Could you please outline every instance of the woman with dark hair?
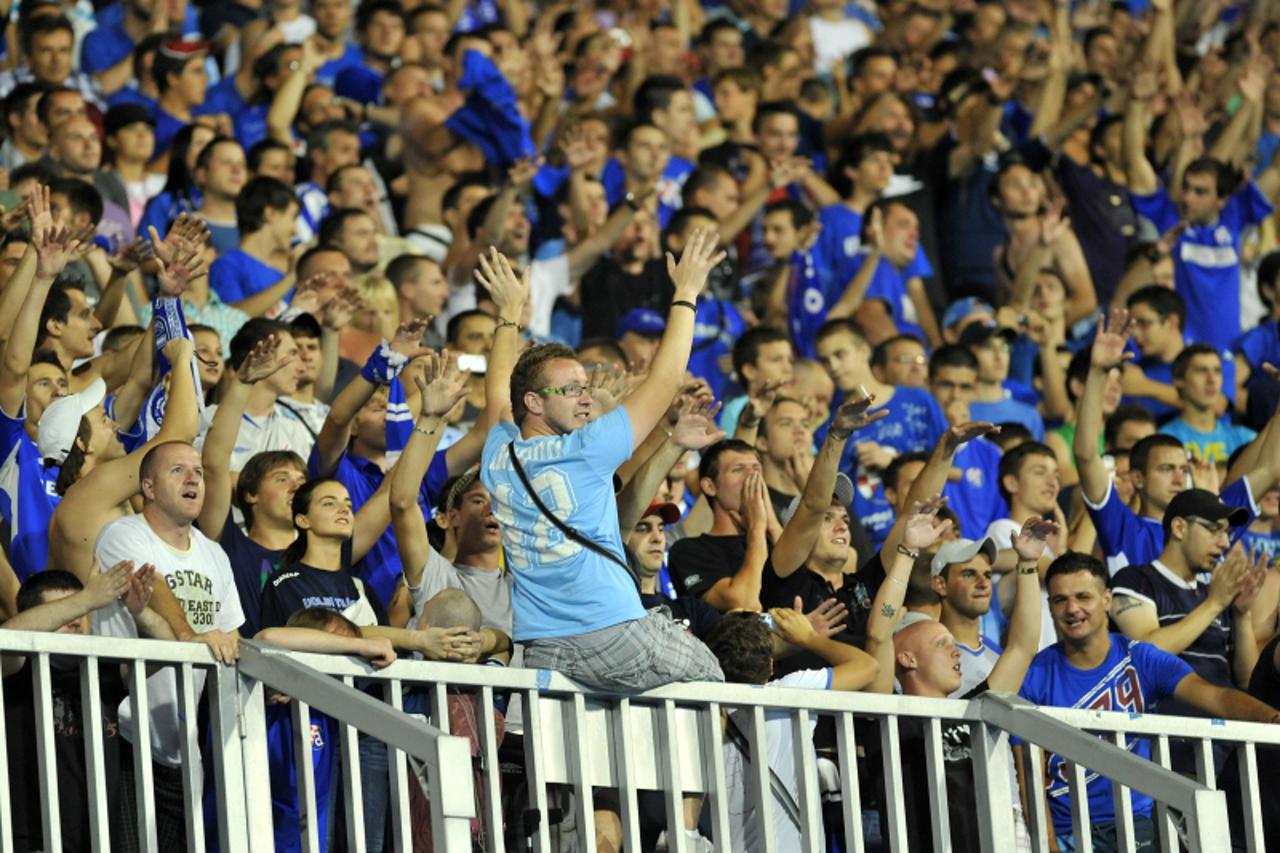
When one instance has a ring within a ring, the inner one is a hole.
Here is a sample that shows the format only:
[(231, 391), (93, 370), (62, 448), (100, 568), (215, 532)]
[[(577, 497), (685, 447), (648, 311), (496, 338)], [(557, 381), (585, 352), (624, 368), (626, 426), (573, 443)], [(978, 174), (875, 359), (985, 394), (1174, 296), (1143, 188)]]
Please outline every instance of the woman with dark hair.
[(194, 181), (195, 163), (204, 147), (218, 135), (211, 125), (202, 123), (199, 118), (192, 123), (180, 129), (174, 138), (168, 165), (167, 181), (163, 190), (149, 201), (143, 213), (137, 232), (144, 235), (149, 227), (154, 227), (160, 233), (166, 233), (169, 225), (182, 212), (194, 212), (201, 204), (201, 195)]

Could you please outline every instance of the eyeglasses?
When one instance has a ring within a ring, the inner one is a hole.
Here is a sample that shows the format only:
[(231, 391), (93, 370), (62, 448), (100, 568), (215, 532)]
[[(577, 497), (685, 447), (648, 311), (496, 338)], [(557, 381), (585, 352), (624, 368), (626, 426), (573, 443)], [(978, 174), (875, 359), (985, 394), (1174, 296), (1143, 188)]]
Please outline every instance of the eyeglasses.
[(895, 364), (904, 365), (912, 365), (923, 366), (927, 364), (927, 360), (924, 355), (908, 356), (905, 355), (893, 357), (889, 360)]
[(1188, 516), (1187, 520), (1203, 528), (1216, 536), (1228, 535), (1230, 529), (1229, 523), (1224, 522), (1214, 522), (1201, 518), (1193, 516)]
[(561, 386), (549, 386), (538, 389), (539, 395), (548, 395), (572, 397), (579, 397), (591, 390), (591, 386), (579, 384), (572, 384)]

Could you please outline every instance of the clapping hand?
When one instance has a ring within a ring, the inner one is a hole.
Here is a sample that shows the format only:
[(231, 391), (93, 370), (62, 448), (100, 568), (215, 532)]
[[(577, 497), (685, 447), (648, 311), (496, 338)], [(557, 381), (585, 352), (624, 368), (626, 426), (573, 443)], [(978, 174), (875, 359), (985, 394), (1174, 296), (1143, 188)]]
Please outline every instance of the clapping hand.
[(123, 601), (126, 607), (132, 615), (136, 616), (142, 612), (148, 605), (153, 592), (157, 571), (154, 564), (146, 563), (130, 575), (128, 589), (124, 596)]
[(122, 598), (128, 592), (134, 564), (131, 560), (120, 561), (107, 570), (102, 572), (99, 558), (95, 554), (90, 573), (84, 586), (83, 594), (94, 610), (102, 608)]

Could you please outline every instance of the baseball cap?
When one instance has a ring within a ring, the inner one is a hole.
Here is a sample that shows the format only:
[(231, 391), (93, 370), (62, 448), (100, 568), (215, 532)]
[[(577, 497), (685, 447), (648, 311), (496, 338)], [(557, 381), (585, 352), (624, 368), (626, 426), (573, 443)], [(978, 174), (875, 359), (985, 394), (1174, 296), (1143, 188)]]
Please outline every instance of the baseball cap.
[(1002, 327), (993, 322), (987, 321), (981, 321), (968, 324), (964, 328), (959, 337), (959, 344), (966, 346), (975, 346), (983, 343), (993, 338), (1001, 338), (1010, 343), (1016, 339), (1017, 335), (1015, 331), (1007, 327)]
[(942, 319), (943, 327), (949, 329), (957, 325), (968, 316), (973, 313), (984, 312), (994, 315), (994, 310), (990, 304), (977, 297), (967, 297), (954, 302), (947, 307)]
[(644, 512), (642, 517), (656, 516), (660, 517), (664, 524), (673, 524), (679, 521), (681, 517), (681, 510), (674, 503), (653, 501)]
[(656, 312), (650, 309), (642, 308), (634, 308), (626, 313), (619, 323), (615, 337), (620, 339), (626, 332), (631, 332), (648, 337), (654, 337), (661, 336), (665, 330), (665, 320)]
[(106, 395), (106, 384), (100, 376), (81, 392), (61, 397), (52, 402), (44, 411), (38, 423), (37, 446), (41, 459), (52, 460), (60, 465), (66, 458), (74, 443), (82, 417), (103, 402)]
[[(833, 500), (846, 508), (852, 505), (854, 498), (854, 487), (849, 477), (843, 473), (837, 473), (833, 494)], [(803, 495), (797, 495), (779, 516), (779, 522), (785, 526), (790, 520), (798, 509), (802, 500)]]
[(107, 135), (111, 135), (130, 125), (137, 123), (145, 123), (154, 128), (156, 123), (150, 111), (142, 105), (134, 103), (126, 103), (111, 107), (104, 116), (104, 130)]
[(212, 46), (210, 42), (193, 39), (175, 38), (167, 41), (161, 46), (160, 54), (168, 59), (183, 61), (201, 52), (208, 52)]
[(1250, 515), (1245, 508), (1228, 506), (1216, 495), (1204, 489), (1192, 488), (1179, 493), (1168, 504), (1163, 521), (1167, 524), (1174, 518), (1184, 518), (1195, 517), (1214, 522), (1226, 520), (1231, 527), (1242, 526), (1248, 522)]
[(994, 563), (997, 552), (996, 544), (989, 538), (985, 538), (980, 541), (960, 539), (943, 544), (934, 556), (931, 562), (931, 576), (937, 576), (950, 565), (967, 562), (980, 553), (986, 556), (989, 562)]

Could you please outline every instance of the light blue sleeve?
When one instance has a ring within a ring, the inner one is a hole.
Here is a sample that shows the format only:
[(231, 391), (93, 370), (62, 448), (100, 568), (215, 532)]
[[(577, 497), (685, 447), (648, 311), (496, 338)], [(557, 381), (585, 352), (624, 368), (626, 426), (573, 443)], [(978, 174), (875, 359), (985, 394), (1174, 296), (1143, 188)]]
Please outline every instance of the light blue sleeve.
[(624, 462), (631, 458), (633, 450), (633, 432), (629, 414), (624, 406), (618, 406), (613, 411), (582, 428), (569, 439), (576, 442), (578, 451), (592, 470), (611, 480), (614, 471)]

